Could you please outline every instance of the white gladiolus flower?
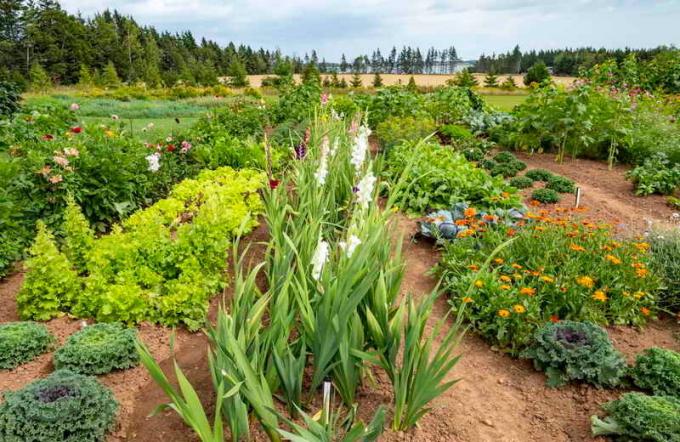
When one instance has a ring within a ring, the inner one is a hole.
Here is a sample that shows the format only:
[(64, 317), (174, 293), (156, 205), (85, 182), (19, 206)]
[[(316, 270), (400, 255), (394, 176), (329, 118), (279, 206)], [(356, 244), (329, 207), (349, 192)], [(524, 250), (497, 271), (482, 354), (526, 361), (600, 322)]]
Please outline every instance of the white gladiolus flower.
[(337, 138), (335, 138), (333, 142), (333, 144), (329, 152), (330, 156), (333, 157), (337, 151), (339, 147), (339, 139)]
[(367, 208), (372, 200), (372, 196), (375, 184), (377, 180), (370, 169), (357, 185), (357, 201), (363, 208)]
[(148, 163), (148, 170), (152, 172), (157, 172), (160, 168), (160, 153), (156, 152), (145, 157)]
[(325, 155), (320, 158), (320, 164), (318, 169), (314, 175), (317, 181), (318, 186), (320, 187), (324, 185), (328, 174), (328, 163), (327, 158)]
[(312, 259), (312, 276), (317, 282), (320, 278), (322, 270), (324, 265), (327, 260), (329, 253), (329, 244), (321, 238), (320, 239)]
[(371, 134), (371, 130), (366, 126), (361, 126), (358, 130), (356, 136), (354, 140), (354, 145), (352, 149), (351, 162), (355, 167), (358, 173), (360, 171), (366, 157), (369, 147), (369, 135)]
[(343, 241), (339, 242), (339, 246), (345, 253), (348, 258), (350, 258), (354, 252), (357, 246), (361, 244), (361, 240), (355, 235), (351, 234), (347, 242)]

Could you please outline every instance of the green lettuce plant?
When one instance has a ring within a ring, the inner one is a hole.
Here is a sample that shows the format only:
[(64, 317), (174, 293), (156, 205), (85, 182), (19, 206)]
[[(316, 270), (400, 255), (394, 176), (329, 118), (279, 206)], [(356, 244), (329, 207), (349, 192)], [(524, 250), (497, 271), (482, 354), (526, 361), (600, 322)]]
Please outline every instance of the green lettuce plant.
[(115, 370), (121, 370), (133, 367), (139, 364), (139, 357), (135, 347), (137, 333), (135, 329), (126, 328), (119, 324), (110, 324), (102, 323), (88, 326), (72, 335), (67, 340), (65, 344), (54, 353), (54, 366), (58, 369), (66, 368), (74, 372), (89, 375), (99, 375), (108, 373)]
[(608, 416), (602, 419), (597, 416), (591, 416), (591, 428), (594, 436), (608, 436), (623, 440), (632, 440), (662, 442), (676, 441), (680, 440), (680, 399), (672, 396), (649, 396), (634, 392), (624, 394), (620, 399), (606, 403), (601, 407), (607, 412)]
[(536, 331), (533, 341), (522, 356), (533, 360), (536, 369), (546, 372), (548, 386), (559, 387), (573, 380), (577, 380), (591, 383), (599, 387), (612, 387), (618, 385), (627, 372), (627, 365), (621, 353), (615, 350), (605, 330), (594, 324), (586, 322), (562, 321), (556, 323), (548, 323)]
[(67, 370), (58, 370), (46, 378), (35, 381), (18, 391), (5, 393), (5, 400), (0, 406), (0, 440), (7, 442), (23, 442), (27, 441), (44, 442), (66, 441), (73, 442), (103, 442), (107, 434), (114, 426), (118, 405), (112, 393), (98, 382), (96, 378), (77, 374)]
[(655, 395), (680, 397), (680, 353), (671, 350), (654, 347), (646, 350), (641, 354), (637, 356), (635, 364), (631, 370), (631, 375), (634, 381), (635, 385), (642, 389), (651, 391)]
[(32, 322), (8, 322), (10, 323), (0, 324), (0, 369), (12, 369), (22, 364), (30, 361), (39, 355), (48, 351), (54, 342), (54, 338), (45, 325)]

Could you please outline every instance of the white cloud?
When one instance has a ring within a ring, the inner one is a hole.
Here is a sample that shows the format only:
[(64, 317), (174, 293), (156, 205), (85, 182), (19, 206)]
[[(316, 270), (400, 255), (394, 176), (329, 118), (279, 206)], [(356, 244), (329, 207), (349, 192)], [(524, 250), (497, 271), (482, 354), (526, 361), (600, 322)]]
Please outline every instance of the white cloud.
[(314, 49), (330, 60), (337, 60), (342, 52), (353, 55), (380, 47), (385, 50), (392, 46), (411, 45), (443, 47), (455, 45), (461, 55), (467, 58), (476, 58), (480, 53), (505, 52), (518, 43), (524, 49), (584, 46), (607, 47), (646, 47), (680, 42), (680, 1), (676, 0), (476, 0), (425, 0), (415, 2), (411, 0), (336, 0), (321, 2), (317, 0), (137, 0), (62, 0), (62, 6), (67, 10), (89, 16), (108, 7), (133, 16), (139, 23), (170, 31), (191, 30), (197, 38), (205, 36), (224, 44), (231, 41), (269, 48), (281, 48), (284, 52), (302, 54)]

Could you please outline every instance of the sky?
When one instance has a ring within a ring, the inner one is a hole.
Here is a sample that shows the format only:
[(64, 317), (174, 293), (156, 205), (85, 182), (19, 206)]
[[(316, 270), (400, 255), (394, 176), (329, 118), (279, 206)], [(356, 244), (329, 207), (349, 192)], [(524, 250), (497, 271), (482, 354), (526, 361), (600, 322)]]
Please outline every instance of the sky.
[(653, 47), (663, 44), (680, 46), (680, 0), (379, 0), (346, 0), (340, 1), (294, 0), (61, 0), (62, 7), (72, 13), (81, 13), (85, 18), (108, 7), (133, 16), (138, 23), (173, 32), (190, 30), (198, 41), (203, 36), (224, 45), (230, 41), (268, 49), (280, 48), (285, 54), (302, 56), (313, 49), (329, 61), (338, 61), (343, 52), (350, 58), (363, 53), (370, 54), (378, 46), (386, 53), (392, 46), (411, 46), (444, 48), (454, 45), (462, 59), (475, 59), (482, 53), (489, 54), (509, 51), (518, 43), (522, 50), (588, 46), (614, 48), (627, 47)]

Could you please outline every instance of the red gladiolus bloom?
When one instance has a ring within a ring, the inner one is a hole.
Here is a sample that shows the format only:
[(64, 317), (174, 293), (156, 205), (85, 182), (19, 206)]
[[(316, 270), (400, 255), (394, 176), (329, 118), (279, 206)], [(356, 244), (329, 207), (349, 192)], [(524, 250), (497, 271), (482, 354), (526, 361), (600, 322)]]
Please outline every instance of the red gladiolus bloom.
[(46, 141), (50, 141), (54, 139), (54, 136), (50, 134), (47, 134), (43, 135), (42, 139)]
[(551, 315), (550, 320), (553, 323), (558, 323), (560, 321), (558, 316), (556, 315)]
[(78, 126), (74, 127), (72, 127), (71, 130), (72, 133), (78, 134), (82, 132), (82, 128)]
[(168, 144), (166, 148), (166, 149), (168, 152), (172, 152), (176, 149), (175, 145), (171, 144)]
[(279, 186), (280, 182), (280, 180), (272, 179), (269, 180), (269, 185), (270, 189), (274, 190), (275, 189)]

